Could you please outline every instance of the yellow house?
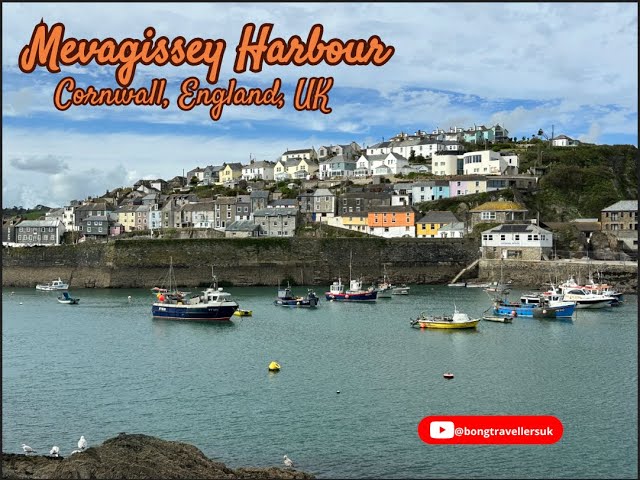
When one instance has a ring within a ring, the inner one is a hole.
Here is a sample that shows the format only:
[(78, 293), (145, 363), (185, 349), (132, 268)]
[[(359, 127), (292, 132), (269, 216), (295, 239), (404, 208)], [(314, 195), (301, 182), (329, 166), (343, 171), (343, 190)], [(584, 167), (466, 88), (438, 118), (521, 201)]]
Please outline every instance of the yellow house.
[(274, 177), (276, 181), (286, 180), (286, 179), (290, 178), (288, 172), (288, 161), (280, 159), (275, 165), (274, 168)]
[(437, 238), (439, 229), (445, 225), (458, 222), (460, 222), (451, 211), (428, 211), (416, 224), (416, 238)]
[(119, 208), (116, 212), (118, 216), (117, 222), (121, 224), (124, 228), (124, 232), (129, 232), (136, 229), (136, 213), (137, 207), (133, 206), (124, 206)]
[(242, 175), (242, 165), (239, 163), (225, 163), (224, 167), (219, 174), (220, 182), (223, 183), (234, 180), (235, 179), (239, 179)]
[(308, 175), (312, 175), (319, 170), (319, 166), (316, 160), (308, 159), (301, 158), (303, 159), (291, 160), (286, 161), (287, 172), (291, 178), (304, 178)]
[(367, 226), (368, 214), (364, 212), (354, 212), (347, 215), (343, 215), (340, 217), (342, 222), (343, 227), (352, 230), (366, 232), (367, 230)]

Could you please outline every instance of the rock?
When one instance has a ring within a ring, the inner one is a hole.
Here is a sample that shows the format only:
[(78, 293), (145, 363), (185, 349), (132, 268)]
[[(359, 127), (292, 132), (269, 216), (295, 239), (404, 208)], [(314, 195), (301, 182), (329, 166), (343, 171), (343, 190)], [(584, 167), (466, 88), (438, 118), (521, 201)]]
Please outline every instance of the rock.
[(127, 434), (121, 433), (116, 437), (106, 440), (103, 444), (65, 458), (18, 454), (3, 454), (2, 463), (2, 479), (44, 478), (57, 479), (113, 479), (117, 478), (142, 479), (270, 479), (274, 478), (287, 479), (314, 479), (313, 475), (296, 470), (276, 468), (239, 468), (235, 470), (226, 467), (223, 463), (214, 461), (208, 458), (197, 448), (185, 443), (163, 440), (155, 437), (139, 434)]

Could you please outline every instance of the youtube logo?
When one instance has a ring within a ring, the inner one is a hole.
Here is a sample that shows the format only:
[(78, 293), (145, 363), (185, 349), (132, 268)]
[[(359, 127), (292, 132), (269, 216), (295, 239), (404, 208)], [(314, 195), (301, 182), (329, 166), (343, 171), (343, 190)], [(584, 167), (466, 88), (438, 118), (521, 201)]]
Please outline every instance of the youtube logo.
[(430, 424), (430, 437), (434, 439), (450, 439), (454, 437), (454, 423), (450, 421), (432, 421)]

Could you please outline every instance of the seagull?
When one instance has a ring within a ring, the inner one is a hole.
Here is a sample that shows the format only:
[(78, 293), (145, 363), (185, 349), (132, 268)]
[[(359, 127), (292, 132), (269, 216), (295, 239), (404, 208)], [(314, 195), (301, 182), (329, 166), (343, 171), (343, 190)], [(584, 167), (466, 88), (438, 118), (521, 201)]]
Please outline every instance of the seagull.
[(285, 466), (290, 468), (294, 467), (294, 462), (286, 455), (284, 455), (284, 459), (283, 462)]
[(53, 446), (50, 451), (50, 455), (57, 457), (59, 456), (59, 447), (57, 446)]
[(84, 436), (81, 436), (78, 442), (78, 447), (80, 450), (81, 451), (87, 448), (87, 444), (86, 440)]
[(32, 453), (37, 453), (33, 448), (25, 444), (22, 444), (22, 448), (25, 454)]
[(74, 450), (69, 454), (72, 455), (76, 453), (81, 453), (81, 450)]

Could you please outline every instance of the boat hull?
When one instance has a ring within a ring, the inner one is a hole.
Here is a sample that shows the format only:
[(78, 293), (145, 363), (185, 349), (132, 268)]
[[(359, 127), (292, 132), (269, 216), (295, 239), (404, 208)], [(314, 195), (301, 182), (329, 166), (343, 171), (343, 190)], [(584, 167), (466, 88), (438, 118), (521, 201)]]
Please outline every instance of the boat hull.
[(392, 295), (391, 289), (387, 289), (389, 288), (385, 289), (380, 289), (377, 292), (377, 298), (391, 298), (391, 293)]
[(206, 321), (229, 321), (239, 307), (236, 305), (224, 305), (220, 306), (204, 305), (178, 305), (159, 303), (152, 304), (152, 316), (155, 318), (183, 320)]
[(58, 302), (62, 304), (67, 304), (74, 305), (79, 303), (79, 299), (63, 300), (58, 299)]
[(513, 313), (515, 310), (516, 316), (533, 318), (540, 316), (546, 318), (552, 318), (550, 311), (555, 313), (555, 318), (564, 317), (572, 317), (575, 310), (575, 305), (573, 304), (559, 307), (541, 307), (537, 304), (502, 304), (495, 307), (494, 308), (493, 312), (495, 316), (514, 316)]
[(617, 300), (586, 300), (580, 300), (576, 302), (576, 308), (581, 309), (598, 309), (611, 307)]
[(431, 321), (418, 321), (415, 326), (420, 328), (443, 329), (458, 329), (475, 328), (481, 319), (477, 319), (467, 322), (451, 322), (443, 321), (445, 322)]
[(377, 298), (377, 294), (376, 290), (371, 292), (353, 293), (336, 293), (326, 292), (325, 296), (326, 300), (330, 301), (351, 302), (375, 302)]
[(294, 308), (313, 308), (317, 307), (318, 301), (317, 297), (312, 299), (277, 299), (274, 301), (274, 305), (278, 306)]

